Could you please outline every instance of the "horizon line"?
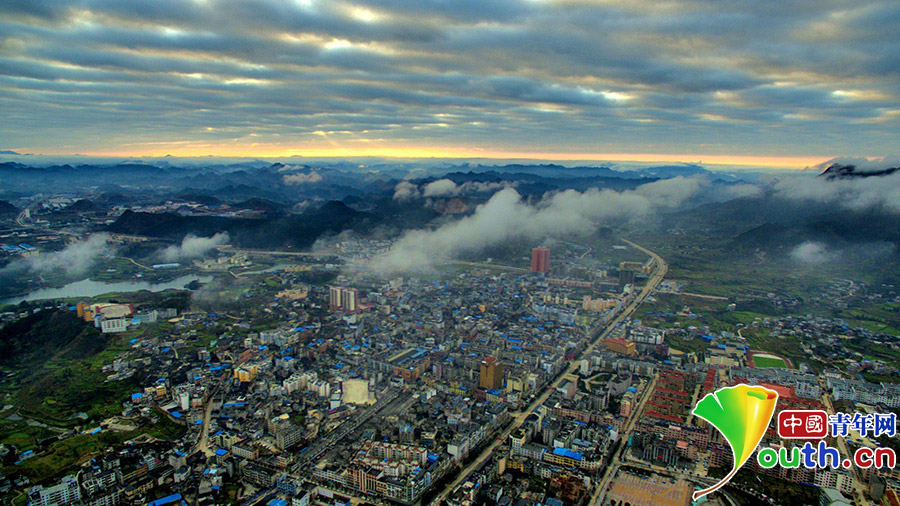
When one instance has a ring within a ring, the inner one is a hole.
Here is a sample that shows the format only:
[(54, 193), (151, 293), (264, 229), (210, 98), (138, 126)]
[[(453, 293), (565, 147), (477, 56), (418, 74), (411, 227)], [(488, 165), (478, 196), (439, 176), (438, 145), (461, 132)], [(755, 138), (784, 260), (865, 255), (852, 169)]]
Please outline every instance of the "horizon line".
[(301, 158), (315, 159), (326, 158), (351, 160), (355, 158), (422, 159), (451, 159), (528, 160), (548, 162), (589, 162), (678, 163), (700, 165), (705, 164), (731, 166), (788, 169), (806, 169), (815, 167), (837, 157), (833, 156), (794, 156), (646, 153), (583, 153), (492, 151), (475, 149), (410, 147), (406, 148), (293, 148), (257, 150), (222, 146), (203, 145), (196, 148), (175, 147), (170, 149), (107, 151), (91, 151), (78, 153), (44, 152), (23, 152), (13, 148), (20, 156), (123, 158), (246, 158), (254, 159)]

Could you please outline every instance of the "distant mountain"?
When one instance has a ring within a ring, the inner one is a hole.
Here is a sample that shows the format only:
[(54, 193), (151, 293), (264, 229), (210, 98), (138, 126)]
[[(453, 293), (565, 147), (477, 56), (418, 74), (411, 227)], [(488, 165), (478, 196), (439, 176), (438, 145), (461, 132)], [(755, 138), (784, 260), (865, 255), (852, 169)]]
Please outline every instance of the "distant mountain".
[(213, 216), (185, 216), (169, 213), (149, 213), (126, 211), (107, 229), (111, 232), (163, 238), (179, 241), (188, 234), (208, 237), (220, 232), (228, 232), (232, 244), (239, 247), (262, 249), (272, 248), (303, 249), (310, 247), (321, 236), (348, 230), (364, 231), (382, 222), (374, 215), (354, 210), (341, 201), (329, 201), (317, 209), (294, 215), (269, 216), (258, 219), (237, 219)]
[(650, 167), (642, 170), (634, 171), (647, 177), (654, 177), (662, 179), (672, 178), (681, 176), (686, 177), (697, 175), (712, 174), (711, 172), (698, 165), (674, 165), (672, 166), (666, 166)]
[(896, 167), (884, 169), (867, 171), (858, 169), (856, 166), (852, 165), (833, 164), (817, 177), (823, 177), (828, 180), (843, 179), (853, 179), (884, 176), (892, 174), (900, 170), (900, 167)]
[(175, 195), (175, 198), (204, 205), (216, 205), (223, 203), (220, 199), (214, 196), (197, 192), (192, 189), (187, 189)]
[(22, 154), (15, 151), (9, 150), (0, 150), (0, 155), (17, 155), (21, 156)]
[(285, 214), (285, 207), (279, 203), (260, 198), (253, 198), (238, 202), (231, 205), (231, 208), (251, 210), (260, 212), (266, 215), (273, 216)]
[[(565, 175), (550, 176), (528, 172), (504, 172), (497, 170), (491, 170), (483, 172), (451, 172), (439, 177), (432, 177), (415, 181), (421, 183), (426, 183), (441, 179), (449, 179), (458, 185), (462, 185), (466, 183), (502, 183), (513, 184), (520, 194), (538, 196), (550, 191), (565, 189), (573, 189), (582, 191), (592, 188), (605, 188), (619, 190), (633, 189), (640, 185), (659, 180), (658, 178), (639, 176), (632, 173), (624, 173), (601, 167), (596, 169), (592, 168), (585, 168), (583, 173), (573, 176), (571, 170), (566, 168)], [(521, 166), (504, 166), (503, 170), (512, 167), (521, 168)], [(496, 192), (496, 187), (486, 192), (491, 193)], [(539, 166), (543, 168), (556, 166)]]
[(98, 208), (92, 201), (85, 199), (81, 199), (64, 209), (68, 212), (93, 212), (98, 210)]
[(900, 243), (900, 222), (893, 216), (885, 213), (848, 211), (846, 212), (825, 214), (792, 223), (765, 223), (739, 234), (732, 243), (736, 249), (776, 249), (795, 246), (801, 242), (814, 241), (840, 246), (854, 244), (881, 243)]

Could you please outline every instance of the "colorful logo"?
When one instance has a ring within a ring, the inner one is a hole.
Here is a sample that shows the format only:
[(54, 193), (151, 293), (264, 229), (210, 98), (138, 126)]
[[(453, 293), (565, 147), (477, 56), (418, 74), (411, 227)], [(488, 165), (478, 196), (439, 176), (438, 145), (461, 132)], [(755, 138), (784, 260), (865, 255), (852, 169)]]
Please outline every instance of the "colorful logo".
[(731, 447), (734, 459), (733, 469), (720, 481), (707, 489), (694, 492), (693, 497), (694, 501), (717, 490), (728, 483), (754, 452), (768, 428), (773, 415), (778, 398), (777, 392), (763, 387), (740, 384), (735, 386), (722, 388), (713, 393), (705, 395), (693, 410), (694, 415), (705, 420), (721, 432)]

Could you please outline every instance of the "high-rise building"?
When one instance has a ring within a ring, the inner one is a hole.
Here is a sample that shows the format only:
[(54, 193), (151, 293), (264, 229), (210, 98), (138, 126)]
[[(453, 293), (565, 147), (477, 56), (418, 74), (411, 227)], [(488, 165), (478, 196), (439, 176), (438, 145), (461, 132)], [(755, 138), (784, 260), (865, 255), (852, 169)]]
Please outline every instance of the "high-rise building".
[(549, 270), (550, 249), (543, 247), (537, 247), (532, 250), (531, 272), (538, 272), (546, 274)]
[(331, 311), (342, 310), (346, 312), (355, 312), (359, 310), (359, 290), (333, 286), (329, 288), (329, 306)]
[(358, 290), (354, 289), (342, 289), (341, 296), (341, 306), (345, 312), (353, 312), (357, 311), (358, 307)]
[(339, 287), (329, 287), (329, 305), (332, 310), (334, 310), (341, 307), (341, 301), (342, 289)]
[(499, 390), (503, 389), (504, 371), (503, 361), (495, 357), (487, 357), (481, 362), (480, 369), (479, 387), (489, 390)]

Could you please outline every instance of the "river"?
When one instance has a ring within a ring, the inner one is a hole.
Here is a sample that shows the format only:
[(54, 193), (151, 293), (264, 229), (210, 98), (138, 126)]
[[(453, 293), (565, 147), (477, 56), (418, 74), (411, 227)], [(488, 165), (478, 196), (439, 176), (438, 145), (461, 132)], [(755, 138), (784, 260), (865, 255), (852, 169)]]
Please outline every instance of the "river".
[(185, 275), (167, 282), (153, 283), (146, 281), (129, 281), (109, 283), (87, 279), (70, 283), (58, 288), (44, 288), (32, 291), (25, 295), (0, 300), (0, 306), (8, 304), (17, 304), (23, 301), (29, 301), (49, 299), (72, 298), (88, 298), (110, 293), (135, 292), (145, 290), (156, 292), (172, 289), (184, 289), (186, 285), (194, 281), (205, 283), (212, 280), (212, 276)]

